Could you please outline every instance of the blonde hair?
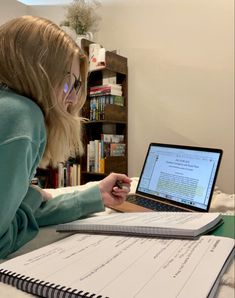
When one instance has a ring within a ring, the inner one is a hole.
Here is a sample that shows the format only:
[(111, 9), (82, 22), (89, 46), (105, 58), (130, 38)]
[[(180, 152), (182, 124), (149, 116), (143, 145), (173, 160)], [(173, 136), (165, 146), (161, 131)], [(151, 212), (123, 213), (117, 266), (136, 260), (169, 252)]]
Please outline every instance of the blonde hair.
[[(47, 133), (47, 143), (43, 158), (39, 166), (44, 167), (48, 165), (56, 166), (58, 162), (65, 161), (71, 156), (82, 155), (83, 149), (81, 138), (81, 125), (82, 119), (79, 115), (81, 109), (85, 101), (86, 95), (87, 67), (87, 58), (83, 53), (74, 40), (55, 24), (48, 20), (43, 18), (28, 16), (23, 16), (10, 21), (0, 27), (0, 83), (5, 84), (19, 94), (29, 98), (39, 105), (44, 114), (45, 122)], [(68, 71), (70, 71), (73, 58), (79, 59), (80, 69), (80, 76), (82, 83), (78, 96), (77, 104), (71, 107), (67, 111), (63, 106), (62, 99), (58, 100), (58, 90), (63, 90), (64, 81)]]

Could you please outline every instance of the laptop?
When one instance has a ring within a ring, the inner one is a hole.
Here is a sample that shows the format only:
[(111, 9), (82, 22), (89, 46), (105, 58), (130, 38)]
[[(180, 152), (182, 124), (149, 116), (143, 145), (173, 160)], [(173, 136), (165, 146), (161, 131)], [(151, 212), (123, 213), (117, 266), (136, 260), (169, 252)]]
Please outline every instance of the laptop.
[(185, 146), (156, 143), (151, 143), (148, 149), (135, 194), (129, 194), (126, 201), (122, 204), (111, 208), (117, 211), (124, 212), (165, 211), (198, 212), (208, 212), (210, 207), (211, 201), (216, 180), (221, 161), (223, 151), (220, 149)]

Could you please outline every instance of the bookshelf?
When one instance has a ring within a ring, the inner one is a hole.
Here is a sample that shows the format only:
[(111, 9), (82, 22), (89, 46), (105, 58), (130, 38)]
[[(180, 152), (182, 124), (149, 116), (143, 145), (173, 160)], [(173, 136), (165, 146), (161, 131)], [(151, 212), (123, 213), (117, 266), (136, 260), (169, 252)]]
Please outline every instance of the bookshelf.
[[(100, 180), (112, 172), (128, 173), (128, 75), (127, 58), (110, 51), (105, 51), (105, 66), (96, 70), (89, 72), (88, 78), (87, 99), (82, 111), (82, 116), (89, 120), (84, 123), (83, 128), (83, 136), (85, 152), (84, 156), (80, 160), (81, 173), (80, 174), (80, 183), (83, 184), (92, 181)], [(105, 156), (103, 169), (102, 171), (98, 170), (89, 169), (88, 164), (88, 151), (87, 146), (90, 141), (101, 140), (101, 136), (102, 134), (122, 135), (124, 139), (122, 143), (125, 145), (125, 150), (122, 156)], [(91, 101), (95, 98), (99, 98), (99, 96), (91, 96), (90, 93), (92, 87), (98, 86), (102, 86), (104, 75), (108, 71), (116, 76), (116, 83), (121, 86), (123, 101), (123, 105), (119, 105), (114, 103), (106, 103), (102, 108), (102, 116), (92, 118), (91, 113)], [(89, 45), (94, 42), (82, 39), (81, 46), (89, 57)]]

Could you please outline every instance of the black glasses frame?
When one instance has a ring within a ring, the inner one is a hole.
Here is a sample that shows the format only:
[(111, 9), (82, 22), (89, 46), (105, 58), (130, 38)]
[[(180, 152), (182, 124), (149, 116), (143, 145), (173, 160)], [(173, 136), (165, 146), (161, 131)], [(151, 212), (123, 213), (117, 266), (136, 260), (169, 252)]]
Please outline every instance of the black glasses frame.
[[(82, 81), (78, 78), (75, 76), (76, 75), (72, 73), (73, 77), (74, 75), (75, 80), (73, 84), (73, 85), (68, 93), (68, 95), (72, 93), (71, 92), (73, 91), (74, 88), (76, 95), (77, 95), (81, 87), (82, 83)], [(71, 74), (69, 71), (68, 74)]]

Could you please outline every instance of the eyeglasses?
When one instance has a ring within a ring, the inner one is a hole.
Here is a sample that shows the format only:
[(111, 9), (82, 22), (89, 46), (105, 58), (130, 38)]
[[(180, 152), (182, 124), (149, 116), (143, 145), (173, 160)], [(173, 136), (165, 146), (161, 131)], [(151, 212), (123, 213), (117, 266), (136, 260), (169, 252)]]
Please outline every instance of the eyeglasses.
[[(71, 88), (71, 90), (68, 83), (66, 83), (64, 84), (64, 88), (63, 90), (65, 94), (69, 93), (70, 94), (73, 90), (74, 89), (76, 94), (78, 94), (79, 91), (82, 84), (81, 80), (78, 79), (80, 78), (78, 78), (73, 74), (71, 75), (73, 75), (75, 80)], [(69, 72), (68, 74), (70, 74)]]

